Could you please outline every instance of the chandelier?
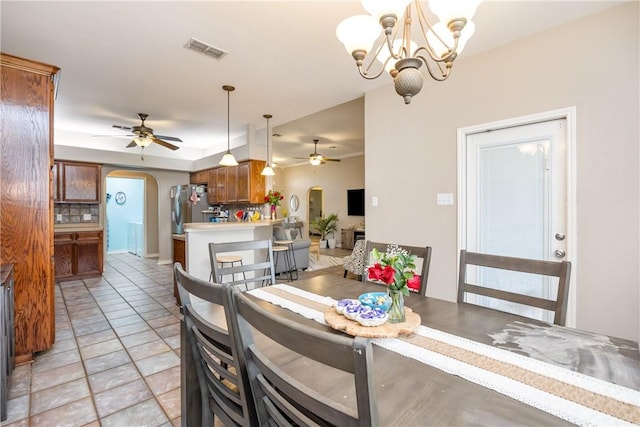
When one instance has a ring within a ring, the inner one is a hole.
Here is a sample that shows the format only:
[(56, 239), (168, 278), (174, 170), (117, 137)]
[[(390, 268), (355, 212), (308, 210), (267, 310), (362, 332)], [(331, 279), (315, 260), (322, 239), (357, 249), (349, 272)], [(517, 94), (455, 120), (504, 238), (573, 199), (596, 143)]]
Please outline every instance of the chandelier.
[(238, 163), (233, 155), (230, 150), (230, 92), (235, 90), (235, 87), (229, 85), (225, 85), (221, 88), (227, 92), (227, 134), (228, 148), (226, 152), (220, 161), (219, 164), (223, 166), (237, 166)]
[(269, 121), (273, 116), (269, 114), (264, 114), (263, 116), (267, 121), (267, 148), (266, 163), (260, 175), (269, 176), (274, 176), (275, 174), (274, 170), (273, 170), (270, 156), (269, 151), (270, 142), (271, 138), (271, 134), (269, 125)]
[[(341, 21), (336, 30), (336, 35), (355, 60), (359, 73), (366, 79), (376, 79), (386, 70), (393, 78), (396, 92), (404, 98), (405, 104), (409, 104), (413, 96), (419, 93), (424, 83), (420, 69), (423, 63), (429, 74), (434, 80), (443, 81), (449, 77), (454, 62), (475, 30), (475, 26), (471, 20), (481, 0), (429, 0), (429, 8), (441, 20), (432, 26), (425, 16), (420, 0), (362, 0), (363, 7), (371, 15), (356, 15)], [(420, 46), (413, 41), (412, 26), (414, 19), (419, 30)]]

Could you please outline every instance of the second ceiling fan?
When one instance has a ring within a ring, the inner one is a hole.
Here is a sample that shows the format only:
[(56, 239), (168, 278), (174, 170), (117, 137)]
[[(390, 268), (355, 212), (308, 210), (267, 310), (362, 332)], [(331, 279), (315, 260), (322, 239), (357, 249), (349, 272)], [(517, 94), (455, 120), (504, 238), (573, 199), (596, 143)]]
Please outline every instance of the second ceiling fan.
[(328, 161), (336, 162), (340, 162), (340, 159), (328, 158), (317, 152), (317, 145), (319, 141), (318, 139), (314, 139), (314, 152), (310, 153), (308, 157), (293, 157), (296, 159), (305, 159), (309, 161), (309, 163), (315, 166), (322, 164)]

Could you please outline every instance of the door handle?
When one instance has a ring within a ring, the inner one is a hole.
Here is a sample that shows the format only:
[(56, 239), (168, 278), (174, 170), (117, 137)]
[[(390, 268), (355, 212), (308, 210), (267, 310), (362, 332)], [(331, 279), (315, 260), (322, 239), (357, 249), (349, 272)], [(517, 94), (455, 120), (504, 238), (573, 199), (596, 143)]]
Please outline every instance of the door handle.
[(555, 257), (558, 258), (564, 258), (566, 254), (564, 250), (558, 249), (557, 248), (554, 252)]

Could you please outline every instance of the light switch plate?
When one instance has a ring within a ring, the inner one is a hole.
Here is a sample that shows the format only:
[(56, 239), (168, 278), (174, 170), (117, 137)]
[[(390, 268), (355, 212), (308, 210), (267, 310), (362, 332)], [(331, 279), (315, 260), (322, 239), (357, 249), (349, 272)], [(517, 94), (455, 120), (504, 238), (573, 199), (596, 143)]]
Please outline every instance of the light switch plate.
[(91, 214), (83, 214), (83, 220), (86, 221), (90, 221), (91, 219)]
[(454, 203), (453, 198), (453, 194), (451, 193), (438, 193), (437, 196), (437, 205), (453, 205)]
[(373, 196), (371, 200), (372, 206), (374, 207), (378, 206), (378, 198), (377, 196)]

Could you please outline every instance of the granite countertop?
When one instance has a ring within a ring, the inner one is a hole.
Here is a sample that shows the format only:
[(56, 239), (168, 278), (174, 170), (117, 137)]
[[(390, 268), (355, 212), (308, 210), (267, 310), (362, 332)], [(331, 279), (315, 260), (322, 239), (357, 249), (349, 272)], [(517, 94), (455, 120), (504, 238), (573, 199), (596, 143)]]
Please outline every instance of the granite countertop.
[(185, 241), (185, 234), (172, 234), (172, 239)]
[(54, 224), (54, 232), (62, 232), (83, 231), (102, 231), (103, 227), (99, 224), (90, 223), (92, 224)]
[(239, 222), (241, 221), (223, 222), (213, 223), (209, 222), (197, 223), (188, 223), (184, 224), (185, 232), (202, 231), (211, 231), (234, 228), (251, 228), (267, 226), (272, 226), (276, 224), (280, 224), (282, 220), (259, 220), (261, 221)]

